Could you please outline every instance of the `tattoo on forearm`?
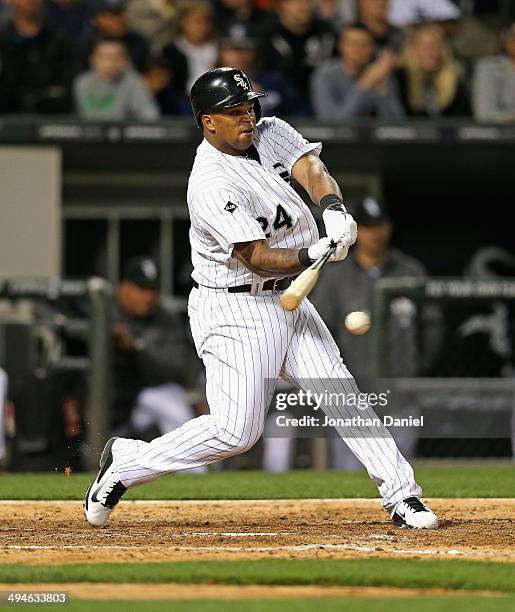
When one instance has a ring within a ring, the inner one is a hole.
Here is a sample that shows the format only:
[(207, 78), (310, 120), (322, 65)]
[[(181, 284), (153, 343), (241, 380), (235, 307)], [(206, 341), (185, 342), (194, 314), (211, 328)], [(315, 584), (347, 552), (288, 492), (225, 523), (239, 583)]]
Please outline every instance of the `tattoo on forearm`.
[(305, 269), (300, 263), (298, 257), (298, 249), (282, 248), (270, 248), (265, 241), (252, 241), (254, 242), (236, 244), (234, 248), (233, 253), (241, 262), (254, 272), (262, 276), (268, 276), (272, 277), (284, 274), (286, 275), (299, 273)]
[(301, 271), (305, 268), (299, 262), (297, 249), (276, 248), (274, 249), (270, 249), (260, 257), (260, 266), (262, 270), (271, 274), (290, 273), (296, 273)]

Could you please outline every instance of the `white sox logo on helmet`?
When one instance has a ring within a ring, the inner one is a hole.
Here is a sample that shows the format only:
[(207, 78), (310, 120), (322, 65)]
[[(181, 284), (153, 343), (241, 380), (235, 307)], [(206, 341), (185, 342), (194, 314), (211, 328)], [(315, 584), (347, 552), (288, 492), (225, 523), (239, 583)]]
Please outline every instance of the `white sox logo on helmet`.
[(234, 80), (236, 81), (237, 85), (242, 87), (243, 89), (248, 90), (249, 88), (249, 86), (246, 81), (241, 75), (237, 74), (235, 75), (234, 76)]

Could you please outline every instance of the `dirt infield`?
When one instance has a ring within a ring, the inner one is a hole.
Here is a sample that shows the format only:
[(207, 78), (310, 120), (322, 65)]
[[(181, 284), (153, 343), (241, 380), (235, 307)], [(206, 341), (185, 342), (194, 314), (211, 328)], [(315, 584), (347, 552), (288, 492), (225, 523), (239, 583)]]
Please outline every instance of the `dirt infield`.
[(85, 523), (80, 502), (0, 502), (0, 563), (58, 564), (72, 562), (118, 562), (210, 559), (289, 558), (409, 557), (482, 559), (515, 562), (515, 499), (436, 499), (427, 501), (442, 519), (439, 531), (416, 531), (395, 529), (377, 500), (316, 500), (121, 502), (107, 527), (99, 530), (90, 527)]
[[(427, 589), (384, 587), (309, 586), (231, 585), (197, 584), (193, 586), (186, 584), (153, 584), (151, 589), (142, 588), (141, 584), (100, 583), (43, 583), (41, 584), (16, 584), (16, 591), (28, 591), (67, 592), (71, 598), (87, 599), (146, 600), (185, 599), (259, 599), (263, 599), (339, 597), (370, 597), (382, 599), (386, 597), (422, 597), (426, 596), (437, 597), (500, 597), (499, 593), (487, 591), (477, 591), (442, 589)], [(12, 585), (0, 583), (0, 592), (12, 590)]]

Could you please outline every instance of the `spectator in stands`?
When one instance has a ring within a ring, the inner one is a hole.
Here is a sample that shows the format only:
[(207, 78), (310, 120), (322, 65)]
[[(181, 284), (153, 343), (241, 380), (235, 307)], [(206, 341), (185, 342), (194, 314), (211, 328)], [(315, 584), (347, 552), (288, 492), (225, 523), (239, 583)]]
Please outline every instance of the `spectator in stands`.
[(92, 30), (83, 37), (79, 44), (79, 71), (87, 69), (89, 60), (94, 44), (99, 40), (106, 38), (119, 40), (124, 44), (134, 68), (140, 72), (144, 70), (150, 58), (149, 44), (140, 34), (129, 29), (126, 18), (126, 10), (124, 0), (97, 0), (93, 11)]
[[(350, 312), (359, 311), (371, 312), (375, 282), (379, 279), (397, 277), (423, 277), (427, 274), (422, 264), (417, 260), (391, 247), (392, 221), (388, 210), (383, 202), (371, 197), (365, 197), (352, 212), (358, 226), (358, 239), (345, 261), (331, 269), (326, 269), (310, 298), (317, 308), (327, 326), (331, 330), (346, 363), (361, 389), (366, 391), (370, 386), (371, 334), (354, 335), (345, 328), (345, 318)], [(400, 298), (391, 303), (392, 315), (389, 330), (396, 343), (391, 342), (392, 350), (389, 361), (395, 369), (391, 375), (406, 377), (419, 375), (425, 369), (438, 350), (439, 313), (431, 310), (424, 312), (426, 326), (424, 335), (428, 340), (432, 337), (433, 343), (421, 356), (417, 341), (420, 331), (417, 326), (417, 306), (408, 298)], [(333, 457), (332, 466), (341, 469), (359, 468), (358, 464), (339, 439), (331, 438)], [(398, 441), (403, 453), (413, 455), (416, 439), (410, 430), (405, 430)]]
[(476, 69), (474, 77), (473, 96), (474, 116), (479, 120), (515, 123), (515, 23), (503, 33), (503, 54), (479, 60)]
[(44, 18), (49, 27), (55, 30), (61, 31), (71, 37), (79, 37), (84, 35), (89, 31), (93, 5), (92, 0), (45, 0), (44, 7)]
[(259, 35), (263, 28), (270, 24), (273, 19), (272, 14), (268, 11), (263, 10), (257, 7), (252, 0), (215, 0), (214, 4), (215, 8), (215, 19), (217, 31), (222, 37), (233, 38), (253, 38)]
[(452, 51), (443, 31), (438, 25), (428, 24), (416, 28), (409, 32), (401, 54), (400, 67), (396, 74), (405, 111), (410, 116), (422, 117), (467, 116), (471, 115), (470, 102), (461, 67), (454, 58)]
[(483, 17), (483, 19), (475, 15), (467, 15), (455, 23), (455, 27), (449, 32), (449, 27), (446, 28), (446, 32), (450, 34), (450, 39), (455, 55), (465, 65), (467, 76), (467, 81), (471, 79), (475, 61), (480, 58), (491, 55), (495, 55), (499, 50), (499, 42), (498, 29), (491, 23)]
[[(426, 22), (440, 22), (444, 23), (458, 20), (461, 16), (461, 12), (456, 4), (453, 0), (390, 0), (389, 3), (387, 20), (390, 24), (399, 28)], [(359, 0), (319, 0), (319, 3), (330, 4), (334, 4), (333, 11), (347, 24), (353, 23), (359, 19)], [(385, 0), (377, 0), (377, 4), (382, 4)]]
[(74, 95), (77, 112), (81, 118), (101, 120), (121, 120), (125, 119), (156, 120), (159, 116), (159, 110), (157, 105), (141, 77), (130, 66), (127, 52), (123, 43), (118, 39), (105, 39), (95, 43), (90, 60), (91, 69), (77, 77), (74, 83)]
[(113, 428), (118, 435), (142, 435), (147, 430), (150, 437), (170, 432), (195, 416), (183, 386), (194, 358), (184, 322), (160, 301), (160, 277), (155, 261), (146, 257), (136, 257), (126, 263), (121, 281), (117, 290), (117, 297), (112, 314), (113, 326), (112, 331), (114, 347), (113, 358)]
[(448, 22), (458, 20), (461, 16), (461, 12), (456, 3), (451, 0), (391, 0), (388, 17), (389, 22), (396, 26), (401, 27), (428, 22)]
[(42, 18), (43, 5), (41, 0), (12, 0), (14, 15), (0, 33), (0, 54), (2, 75), (0, 85), (0, 111), (6, 113), (63, 113), (69, 110), (70, 103), (69, 88), (71, 80), (71, 47), (67, 37), (48, 28)]
[(2, 28), (11, 20), (14, 13), (13, 8), (10, 2), (9, 3), (4, 0), (0, 0), (0, 28)]
[(218, 53), (218, 46), (214, 34), (213, 11), (211, 5), (204, 0), (192, 0), (182, 4), (178, 12), (177, 18), (178, 34), (174, 41), (163, 49), (163, 57), (171, 67), (174, 72), (176, 85), (188, 94), (195, 80), (204, 73), (215, 67)]
[(316, 16), (314, 2), (310, 0), (278, 0), (277, 8), (278, 18), (260, 37), (258, 56), (265, 69), (272, 70), (278, 70), (291, 81), (299, 93), (308, 100), (310, 77), (313, 69), (325, 60), (333, 55), (335, 40), (335, 33), (330, 25)]
[(285, 76), (277, 70), (263, 70), (257, 69), (256, 40), (248, 38), (222, 38), (220, 41), (219, 66), (229, 66), (243, 70), (252, 80), (254, 90), (263, 92), (267, 95), (259, 100), (263, 116), (305, 116), (310, 114), (310, 106), (303, 97), (297, 95), (297, 91)]
[(313, 72), (311, 88), (312, 101), (317, 118), (324, 120), (344, 120), (360, 117), (399, 118), (405, 116), (398, 97), (396, 84), (391, 75), (397, 58), (391, 50), (385, 49), (374, 59), (374, 41), (369, 31), (361, 25), (354, 25), (342, 30), (338, 43), (339, 58), (328, 60)]
[(148, 89), (152, 94), (160, 109), (161, 114), (165, 116), (174, 115), (191, 115), (191, 107), (188, 98), (185, 93), (177, 88), (175, 84), (173, 70), (165, 60), (159, 58), (151, 61), (143, 75), (143, 78)]
[(388, 9), (390, 4), (390, 0), (359, 0), (358, 5), (358, 16), (357, 23), (365, 27), (373, 36), (376, 47), (380, 49), (386, 47), (390, 48), (396, 51), (400, 49), (403, 39), (403, 31), (388, 22)]
[(348, 3), (340, 0), (316, 0), (316, 13), (318, 17), (332, 25), (335, 31), (339, 31), (343, 26), (354, 22), (357, 18), (353, 12), (353, 18), (347, 20), (345, 16), (347, 12)]
[(148, 41), (151, 47), (152, 54), (156, 56), (160, 54), (163, 48), (167, 45), (172, 42), (175, 31), (175, 22), (179, 0), (127, 0), (126, 17), (128, 27), (133, 31), (138, 33)]

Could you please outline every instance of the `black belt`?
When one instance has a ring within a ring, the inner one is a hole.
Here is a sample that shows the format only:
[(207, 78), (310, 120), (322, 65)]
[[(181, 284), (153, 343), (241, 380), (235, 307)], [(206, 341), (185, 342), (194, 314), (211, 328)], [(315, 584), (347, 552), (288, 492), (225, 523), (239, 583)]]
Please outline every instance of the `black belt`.
[[(282, 291), (288, 288), (294, 279), (296, 277), (286, 277), (288, 278), (276, 279), (269, 279), (263, 283), (261, 290), (265, 291), (269, 290)], [(224, 288), (220, 288), (201, 286), (207, 288), (223, 290), (232, 293), (251, 293), (253, 285), (251, 284), (244, 285)], [(193, 280), (193, 288), (199, 288), (199, 283)]]

